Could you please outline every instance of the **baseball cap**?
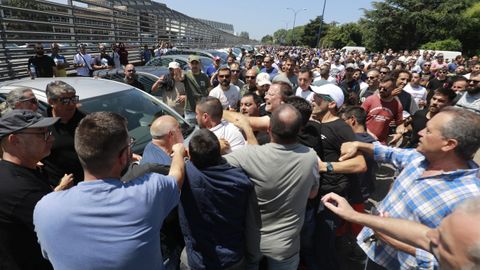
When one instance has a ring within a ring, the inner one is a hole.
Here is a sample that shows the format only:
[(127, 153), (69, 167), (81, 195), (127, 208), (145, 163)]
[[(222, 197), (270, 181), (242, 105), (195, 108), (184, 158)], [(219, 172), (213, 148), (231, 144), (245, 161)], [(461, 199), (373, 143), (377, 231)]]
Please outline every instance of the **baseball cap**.
[(268, 73), (262, 72), (264, 73), (259, 73), (256, 78), (256, 83), (260, 86), (267, 85), (265, 84), (271, 85), (272, 83), (270, 81), (270, 75)]
[(337, 108), (339, 108), (343, 105), (344, 101), (344, 96), (343, 92), (341, 88), (333, 84), (324, 84), (326, 85), (318, 86), (311, 86), (312, 91), (316, 93), (316, 94), (328, 96), (330, 97), (336, 102)]
[(200, 62), (200, 59), (198, 55), (190, 55), (188, 59), (189, 63), (193, 62), (194, 61)]
[(272, 82), (283, 82), (288, 84), (293, 90), (293, 85), (286, 75), (285, 75), (282, 73), (281, 73), (277, 75), (273, 78)]
[(173, 61), (168, 64), (168, 68), (177, 69), (175, 68), (180, 68), (180, 67), (179, 63), (178, 63), (174, 61)]
[(39, 128), (48, 127), (56, 123), (60, 118), (58, 117), (44, 117), (40, 114), (29, 110), (25, 110), (15, 109), (3, 115), (0, 119), (0, 138), (27, 128)]
[(345, 67), (345, 69), (355, 69), (356, 68), (354, 64), (352, 63), (348, 63)]

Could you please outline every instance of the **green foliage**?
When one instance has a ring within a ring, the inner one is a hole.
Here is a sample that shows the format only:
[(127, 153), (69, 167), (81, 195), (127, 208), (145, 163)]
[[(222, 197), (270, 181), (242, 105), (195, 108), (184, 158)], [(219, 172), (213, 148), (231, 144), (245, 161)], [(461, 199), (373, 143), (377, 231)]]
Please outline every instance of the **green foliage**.
[(460, 41), (456, 39), (447, 39), (445, 40), (436, 41), (432, 42), (429, 42), (420, 47), (423, 49), (434, 50), (459, 51), (461, 51), (462, 47), (462, 45)]
[(341, 48), (345, 46), (357, 46), (362, 45), (362, 33), (360, 27), (358, 23), (347, 23), (339, 26), (333, 25), (330, 26), (325, 36), (321, 39), (321, 43), (323, 47)]
[(271, 35), (267, 35), (263, 37), (262, 36), (261, 42), (262, 44), (266, 44), (270, 45), (273, 44), (273, 37)]
[(273, 38), (273, 43), (276, 44), (282, 45), (286, 44), (286, 39), (288, 31), (284, 29), (280, 29), (275, 32), (274, 31)]
[[(317, 16), (314, 20), (310, 20), (310, 22), (304, 26), (304, 32), (300, 39), (303, 45), (308, 46), (312, 48), (317, 47), (318, 37), (318, 33), (321, 21), (322, 21), (321, 17), (322, 16)], [(324, 21), (322, 23), (322, 30), (321, 34), (322, 38), (326, 34), (327, 30), (327, 26)]]

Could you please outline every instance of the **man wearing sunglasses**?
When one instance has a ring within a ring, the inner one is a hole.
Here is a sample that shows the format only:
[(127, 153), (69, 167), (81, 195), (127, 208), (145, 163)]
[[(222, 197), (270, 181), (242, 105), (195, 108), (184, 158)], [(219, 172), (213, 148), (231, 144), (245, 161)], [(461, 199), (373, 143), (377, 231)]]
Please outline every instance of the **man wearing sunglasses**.
[(215, 97), (219, 99), (224, 109), (230, 109), (237, 110), (240, 99), (240, 90), (238, 86), (231, 84), (231, 69), (227, 66), (221, 66), (217, 72), (217, 76), (219, 83), (219, 85), (210, 91), (209, 96)]
[(0, 142), (3, 153), (0, 163), (0, 173), (1, 177), (0, 186), (0, 259), (2, 268), (9, 269), (53, 269), (49, 262), (43, 259), (41, 253), (33, 227), (33, 212), (35, 204), (45, 195), (53, 191), (48, 182), (48, 178), (44, 171), (38, 168), (37, 164), (40, 160), (49, 155), (54, 139), (48, 128), (59, 120), (59, 118), (46, 118), (30, 110), (12, 110), (0, 118)]
[(83, 180), (83, 171), (74, 148), (74, 139), (75, 129), (80, 121), (86, 115), (77, 109), (79, 99), (74, 88), (68, 84), (62, 81), (53, 81), (47, 85), (46, 90), (47, 101), (50, 106), (47, 110), (47, 115), (61, 118), (51, 129), (56, 139), (52, 147), (51, 154), (42, 160), (48, 173), (52, 185), (56, 186), (58, 182), (64, 175), (73, 173), (75, 184)]
[(6, 98), (6, 102), (2, 106), (1, 110), (2, 110), (1, 114), (4, 114), (11, 110), (16, 109), (22, 109), (26, 110), (37, 111), (38, 107), (38, 101), (35, 96), (32, 90), (29, 88), (20, 87), (22, 88), (17, 88), (9, 92)]
[(456, 104), (456, 106), (468, 109), (477, 113), (480, 114), (480, 71), (476, 71), (471, 73), (470, 78), (467, 82), (468, 84), (465, 92)]

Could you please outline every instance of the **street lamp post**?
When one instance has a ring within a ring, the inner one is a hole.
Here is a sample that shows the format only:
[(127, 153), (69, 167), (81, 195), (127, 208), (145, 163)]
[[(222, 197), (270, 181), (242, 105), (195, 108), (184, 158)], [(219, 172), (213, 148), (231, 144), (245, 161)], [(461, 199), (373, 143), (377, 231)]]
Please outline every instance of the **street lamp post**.
[(298, 13), (302, 11), (306, 11), (307, 10), (306, 8), (295, 10), (292, 8), (287, 8), (287, 10), (291, 10), (294, 14), (294, 17), (292, 31), (292, 42), (294, 46), (295, 41), (294, 36), (294, 30), (296, 21), (296, 17)]
[(319, 28), (318, 35), (318, 41), (317, 43), (319, 48), (321, 47), (320, 44), (321, 34), (322, 28), (324, 17), (325, 8), (327, 0), (324, 0), (324, 2), (322, 12)]

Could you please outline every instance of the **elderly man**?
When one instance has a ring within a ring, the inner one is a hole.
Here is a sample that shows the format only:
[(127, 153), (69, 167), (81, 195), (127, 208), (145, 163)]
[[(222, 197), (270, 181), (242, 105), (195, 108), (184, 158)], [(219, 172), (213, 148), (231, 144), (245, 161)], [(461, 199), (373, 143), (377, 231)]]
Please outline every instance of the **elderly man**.
[[(480, 116), (464, 109), (452, 107), (446, 107), (427, 122), (426, 128), (420, 132), (420, 141), (416, 149), (402, 149), (386, 147), (378, 143), (373, 144), (357, 142), (352, 142), (342, 145), (342, 159), (347, 158), (358, 151), (374, 157), (376, 161), (391, 163), (401, 171), (389, 192), (377, 207), (380, 212), (387, 213), (390, 217), (414, 220), (432, 228), (439, 226), (441, 219), (452, 212), (456, 205), (467, 198), (480, 195), (480, 183), (478, 179), (479, 167), (471, 160), (480, 145)], [(436, 263), (432, 254), (391, 239), (368, 228), (364, 228), (358, 237), (358, 243), (367, 254), (371, 261), (367, 265), (367, 269), (378, 269), (378, 265), (387, 269), (408, 269), (418, 267), (425, 269), (432, 269)]]
[[(260, 146), (248, 146), (225, 156), (228, 162), (236, 167), (242, 168), (251, 179), (254, 184), (256, 196), (256, 200), (251, 200), (250, 208), (252, 212), (247, 221), (247, 264), (255, 269), (262, 257), (266, 256), (270, 269), (296, 269), (299, 261), (300, 231), (304, 221), (307, 199), (315, 197), (318, 190), (318, 165), (315, 151), (297, 142), (297, 135), (302, 125), (302, 116), (292, 105), (282, 104), (272, 114), (270, 127), (271, 143)], [(274, 164), (276, 170), (266, 170)]]
[[(120, 181), (121, 172), (129, 165), (132, 154), (132, 146), (134, 142), (128, 133), (126, 119), (117, 114), (109, 112), (96, 112), (88, 115), (79, 123), (75, 137), (75, 148), (84, 169), (85, 180), (78, 185), (62, 192), (51, 193), (40, 200), (36, 205), (33, 216), (35, 227), (43, 255), (50, 260), (55, 269), (162, 269), (162, 254), (160, 250), (160, 229), (165, 218), (172, 208), (178, 204), (184, 176), (184, 160), (185, 150), (182, 144), (176, 144), (173, 148), (172, 164), (168, 176), (155, 173), (147, 174), (125, 183)], [(115, 243), (115, 256), (107, 255), (112, 248), (112, 243)]]
[(375, 230), (400, 241), (408, 243), (420, 249), (430, 251), (436, 258), (440, 265), (441, 269), (478, 269), (480, 266), (478, 248), (480, 245), (480, 197), (476, 196), (463, 202), (449, 215), (443, 219), (438, 227), (432, 228), (416, 222), (408, 220), (382, 217), (360, 213), (354, 210), (350, 207), (345, 199), (333, 193), (329, 193), (321, 199), (327, 207), (345, 220), (367, 226)]
[(150, 128), (150, 133), (152, 137), (152, 141), (147, 144), (144, 150), (143, 156), (140, 162), (141, 164), (148, 163), (157, 163), (166, 165), (170, 165), (171, 161), (171, 155), (173, 151), (172, 146), (178, 143), (183, 143), (183, 138), (181, 130), (179, 125), (177, 121), (174, 117), (167, 115), (158, 118), (153, 122)]
[(21, 87), (10, 91), (7, 96), (4, 105), (2, 103), (1, 114), (5, 114), (10, 111), (14, 109), (22, 109), (26, 110), (37, 111), (38, 107), (38, 101), (35, 96), (33, 92), (30, 88)]
[(219, 139), (223, 139), (227, 141), (230, 146), (231, 150), (234, 151), (242, 147), (246, 144), (245, 140), (241, 132), (232, 124), (226, 121), (222, 121), (223, 112), (222, 105), (218, 99), (213, 97), (207, 97), (202, 99), (197, 103), (196, 110), (196, 117), (198, 125), (202, 128), (206, 128), (213, 132)]
[(60, 118), (61, 119), (52, 126), (51, 130), (55, 138), (52, 146), (51, 153), (48, 157), (45, 157), (42, 161), (48, 174), (52, 185), (56, 186), (58, 182), (64, 175), (73, 173), (74, 181), (77, 183), (83, 180), (83, 171), (74, 148), (74, 137), (76, 128), (81, 119), (86, 115), (77, 108), (79, 99), (74, 88), (70, 85), (62, 81), (53, 81), (47, 85), (46, 90), (47, 99), (50, 106), (47, 109), (47, 115)]
[(39, 114), (29, 110), (12, 110), (0, 119), (0, 145), (4, 152), (0, 164), (0, 173), (2, 181), (0, 181), (0, 261), (3, 269), (53, 269), (49, 262), (41, 257), (41, 253), (33, 227), (33, 212), (35, 204), (45, 195), (53, 191), (48, 182), (48, 178), (45, 173), (37, 167), (37, 163), (49, 154), (54, 140), (51, 132), (47, 129), (60, 119), (58, 118), (44, 118)]
[(260, 72), (269, 74), (270, 78), (270, 81), (272, 81), (275, 76), (279, 73), (278, 69), (273, 66), (274, 60), (273, 62), (273, 57), (269, 55), (268, 55), (264, 58), (263, 62), (265, 66), (260, 70)]

